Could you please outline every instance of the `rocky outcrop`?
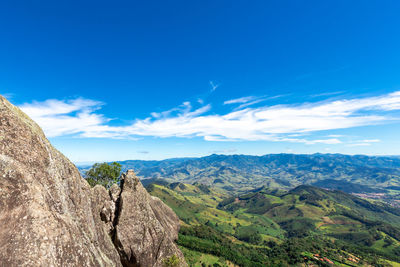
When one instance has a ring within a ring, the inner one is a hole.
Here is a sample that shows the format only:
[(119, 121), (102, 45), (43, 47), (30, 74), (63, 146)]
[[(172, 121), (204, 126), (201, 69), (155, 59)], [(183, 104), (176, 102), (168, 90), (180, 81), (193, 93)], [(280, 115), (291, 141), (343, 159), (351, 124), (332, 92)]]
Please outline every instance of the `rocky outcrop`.
[(183, 259), (183, 255), (177, 251), (179, 251), (178, 247), (174, 244), (173, 240), (177, 239), (177, 235), (179, 228), (179, 220), (175, 214), (170, 208), (159, 202), (160, 200), (149, 195), (138, 179), (132, 171), (128, 171), (127, 174), (122, 176), (122, 190), (120, 198), (118, 215), (115, 233), (115, 242), (124, 266), (162, 266), (162, 260), (169, 255), (175, 255)]
[(186, 266), (182, 254), (175, 244), (179, 223), (175, 214), (159, 200), (148, 195), (132, 171), (123, 176), (122, 189), (115, 185), (108, 191), (102, 186), (91, 188), (81, 176), (75, 166), (51, 145), (38, 125), (0, 95), (0, 266), (152, 266), (162, 266), (165, 259), (173, 255), (180, 257), (180, 265)]

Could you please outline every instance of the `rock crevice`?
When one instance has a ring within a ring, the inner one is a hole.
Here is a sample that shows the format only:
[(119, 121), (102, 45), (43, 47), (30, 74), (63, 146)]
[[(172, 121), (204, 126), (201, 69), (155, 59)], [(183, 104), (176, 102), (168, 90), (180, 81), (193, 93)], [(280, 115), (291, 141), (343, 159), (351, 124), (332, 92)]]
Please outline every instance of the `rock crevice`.
[[(131, 169), (127, 173), (122, 175), (121, 184), (121, 191), (118, 208), (118, 215), (116, 219), (115, 230), (113, 238), (114, 243), (121, 257), (121, 261), (124, 266), (161, 266), (166, 257), (174, 255), (180, 258), (184, 264), (184, 257), (174, 242), (177, 238), (177, 233), (179, 229), (179, 220), (173, 211), (158, 199), (149, 195)], [(164, 220), (159, 219), (161, 213), (163, 214)], [(160, 201), (163, 205), (158, 205)]]

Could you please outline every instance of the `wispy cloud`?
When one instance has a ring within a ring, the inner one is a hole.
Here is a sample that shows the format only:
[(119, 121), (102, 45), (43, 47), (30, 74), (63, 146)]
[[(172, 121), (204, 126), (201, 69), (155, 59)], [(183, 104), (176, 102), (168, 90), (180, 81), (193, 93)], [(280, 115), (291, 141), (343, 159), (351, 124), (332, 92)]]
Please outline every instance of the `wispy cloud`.
[(214, 83), (216, 82), (210, 81), (209, 81), (211, 88), (211, 92), (215, 91), (219, 86), (219, 84)]
[(361, 140), (360, 142), (367, 143), (374, 143), (381, 142), (381, 140), (377, 139), (369, 139), (365, 140)]
[(342, 137), (345, 135), (331, 134), (329, 135), (327, 135), (327, 137), (338, 138)]
[(52, 137), (73, 134), (80, 134), (84, 135), (89, 132), (97, 132), (102, 131), (106, 126), (105, 125), (109, 120), (101, 114), (97, 114), (96, 112), (103, 104), (102, 102), (81, 98), (70, 100), (62, 100), (50, 99), (43, 102), (35, 102), (27, 104), (23, 104), (20, 108), (37, 122), (44, 130), (47, 136)]
[(256, 99), (252, 101), (245, 103), (244, 103), (240, 105), (236, 108), (234, 109), (236, 110), (240, 110), (253, 105), (260, 103), (268, 99), (266, 98), (258, 98), (260, 99)]
[(354, 147), (367, 146), (371, 146), (371, 143), (352, 143), (350, 144), (345, 145), (349, 147)]
[[(393, 111), (400, 110), (400, 91), (379, 96), (290, 105), (279, 105), (256, 107), (248, 107), (222, 114), (214, 114), (210, 112), (212, 108), (210, 104), (203, 104), (195, 108), (190, 102), (185, 102), (178, 107), (159, 113), (152, 113), (150, 117), (143, 119), (137, 119), (130, 125), (116, 127), (108, 125), (110, 120), (103, 115), (98, 113), (102, 105), (101, 102), (86, 99), (64, 100), (50, 100), (21, 105), (22, 109), (43, 127), (47, 135), (51, 137), (69, 134), (73, 134), (83, 137), (128, 138), (144, 136), (163, 137), (200, 137), (209, 141), (228, 141), (255, 140), (277, 141), (310, 144), (338, 144), (342, 143), (338, 136), (330, 136), (313, 140), (300, 135), (321, 131), (387, 123), (400, 119)], [(365, 140), (361, 142), (353, 142), (359, 144), (370, 144), (375, 140)], [(250, 101), (248, 97), (241, 101)], [(236, 103), (245, 103), (237, 100)]]
[(238, 110), (243, 109), (250, 106), (269, 100), (280, 98), (287, 95), (275, 95), (277, 96), (272, 96), (268, 97), (264, 96), (256, 97), (258, 96), (248, 96), (224, 101), (224, 105), (239, 104), (241, 104), (234, 109), (234, 110)]
[(0, 93), (0, 95), (1, 95), (7, 99), (10, 100), (15, 96), (13, 93), (8, 93), (4, 92), (6, 93)]
[(336, 144), (340, 144), (343, 142), (336, 138), (324, 139), (310, 140), (306, 139), (290, 138), (279, 138), (279, 137), (272, 141), (294, 142), (292, 143), (302, 143), (310, 145), (317, 144), (327, 144), (331, 145)]
[(225, 101), (224, 100), (224, 105), (233, 104), (240, 104), (247, 103), (254, 100), (255, 99), (257, 98), (254, 96), (246, 96), (248, 97), (243, 97), (229, 100)]
[(359, 140), (349, 144), (346, 145), (352, 147), (363, 146), (370, 146), (374, 143), (377, 143), (382, 141), (378, 139), (366, 139), (364, 140)]
[(311, 95), (310, 97), (321, 97), (330, 96), (337, 95), (345, 93), (345, 91), (337, 91), (333, 92), (328, 92), (316, 94)]
[(232, 153), (237, 152), (237, 149), (235, 148), (228, 148), (230, 149), (225, 149), (219, 150), (209, 151), (212, 153), (219, 154)]

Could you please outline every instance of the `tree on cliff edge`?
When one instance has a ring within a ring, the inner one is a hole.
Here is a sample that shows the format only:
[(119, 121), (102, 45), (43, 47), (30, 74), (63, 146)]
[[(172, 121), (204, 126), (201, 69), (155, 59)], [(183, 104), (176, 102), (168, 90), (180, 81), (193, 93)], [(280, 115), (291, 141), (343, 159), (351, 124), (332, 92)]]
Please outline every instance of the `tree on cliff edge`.
[(102, 185), (108, 189), (109, 188), (114, 184), (116, 183), (118, 184), (120, 180), (121, 171), (122, 165), (116, 162), (114, 162), (110, 164), (108, 163), (97, 163), (92, 166), (85, 174), (85, 177), (88, 182), (91, 186), (96, 186), (94, 185), (98, 184)]

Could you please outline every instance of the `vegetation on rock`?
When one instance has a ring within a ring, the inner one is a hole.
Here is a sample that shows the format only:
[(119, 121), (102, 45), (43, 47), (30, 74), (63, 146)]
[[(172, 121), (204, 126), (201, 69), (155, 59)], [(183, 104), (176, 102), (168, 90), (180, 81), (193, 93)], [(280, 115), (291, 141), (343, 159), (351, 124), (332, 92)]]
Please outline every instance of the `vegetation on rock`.
[(85, 177), (88, 182), (92, 187), (98, 184), (103, 186), (107, 188), (108, 189), (114, 184), (119, 184), (121, 172), (122, 165), (120, 163), (114, 162), (112, 163), (96, 163), (85, 173)]
[(179, 256), (178, 258), (176, 255), (173, 255), (169, 257), (164, 259), (163, 262), (164, 267), (178, 267), (180, 264)]

